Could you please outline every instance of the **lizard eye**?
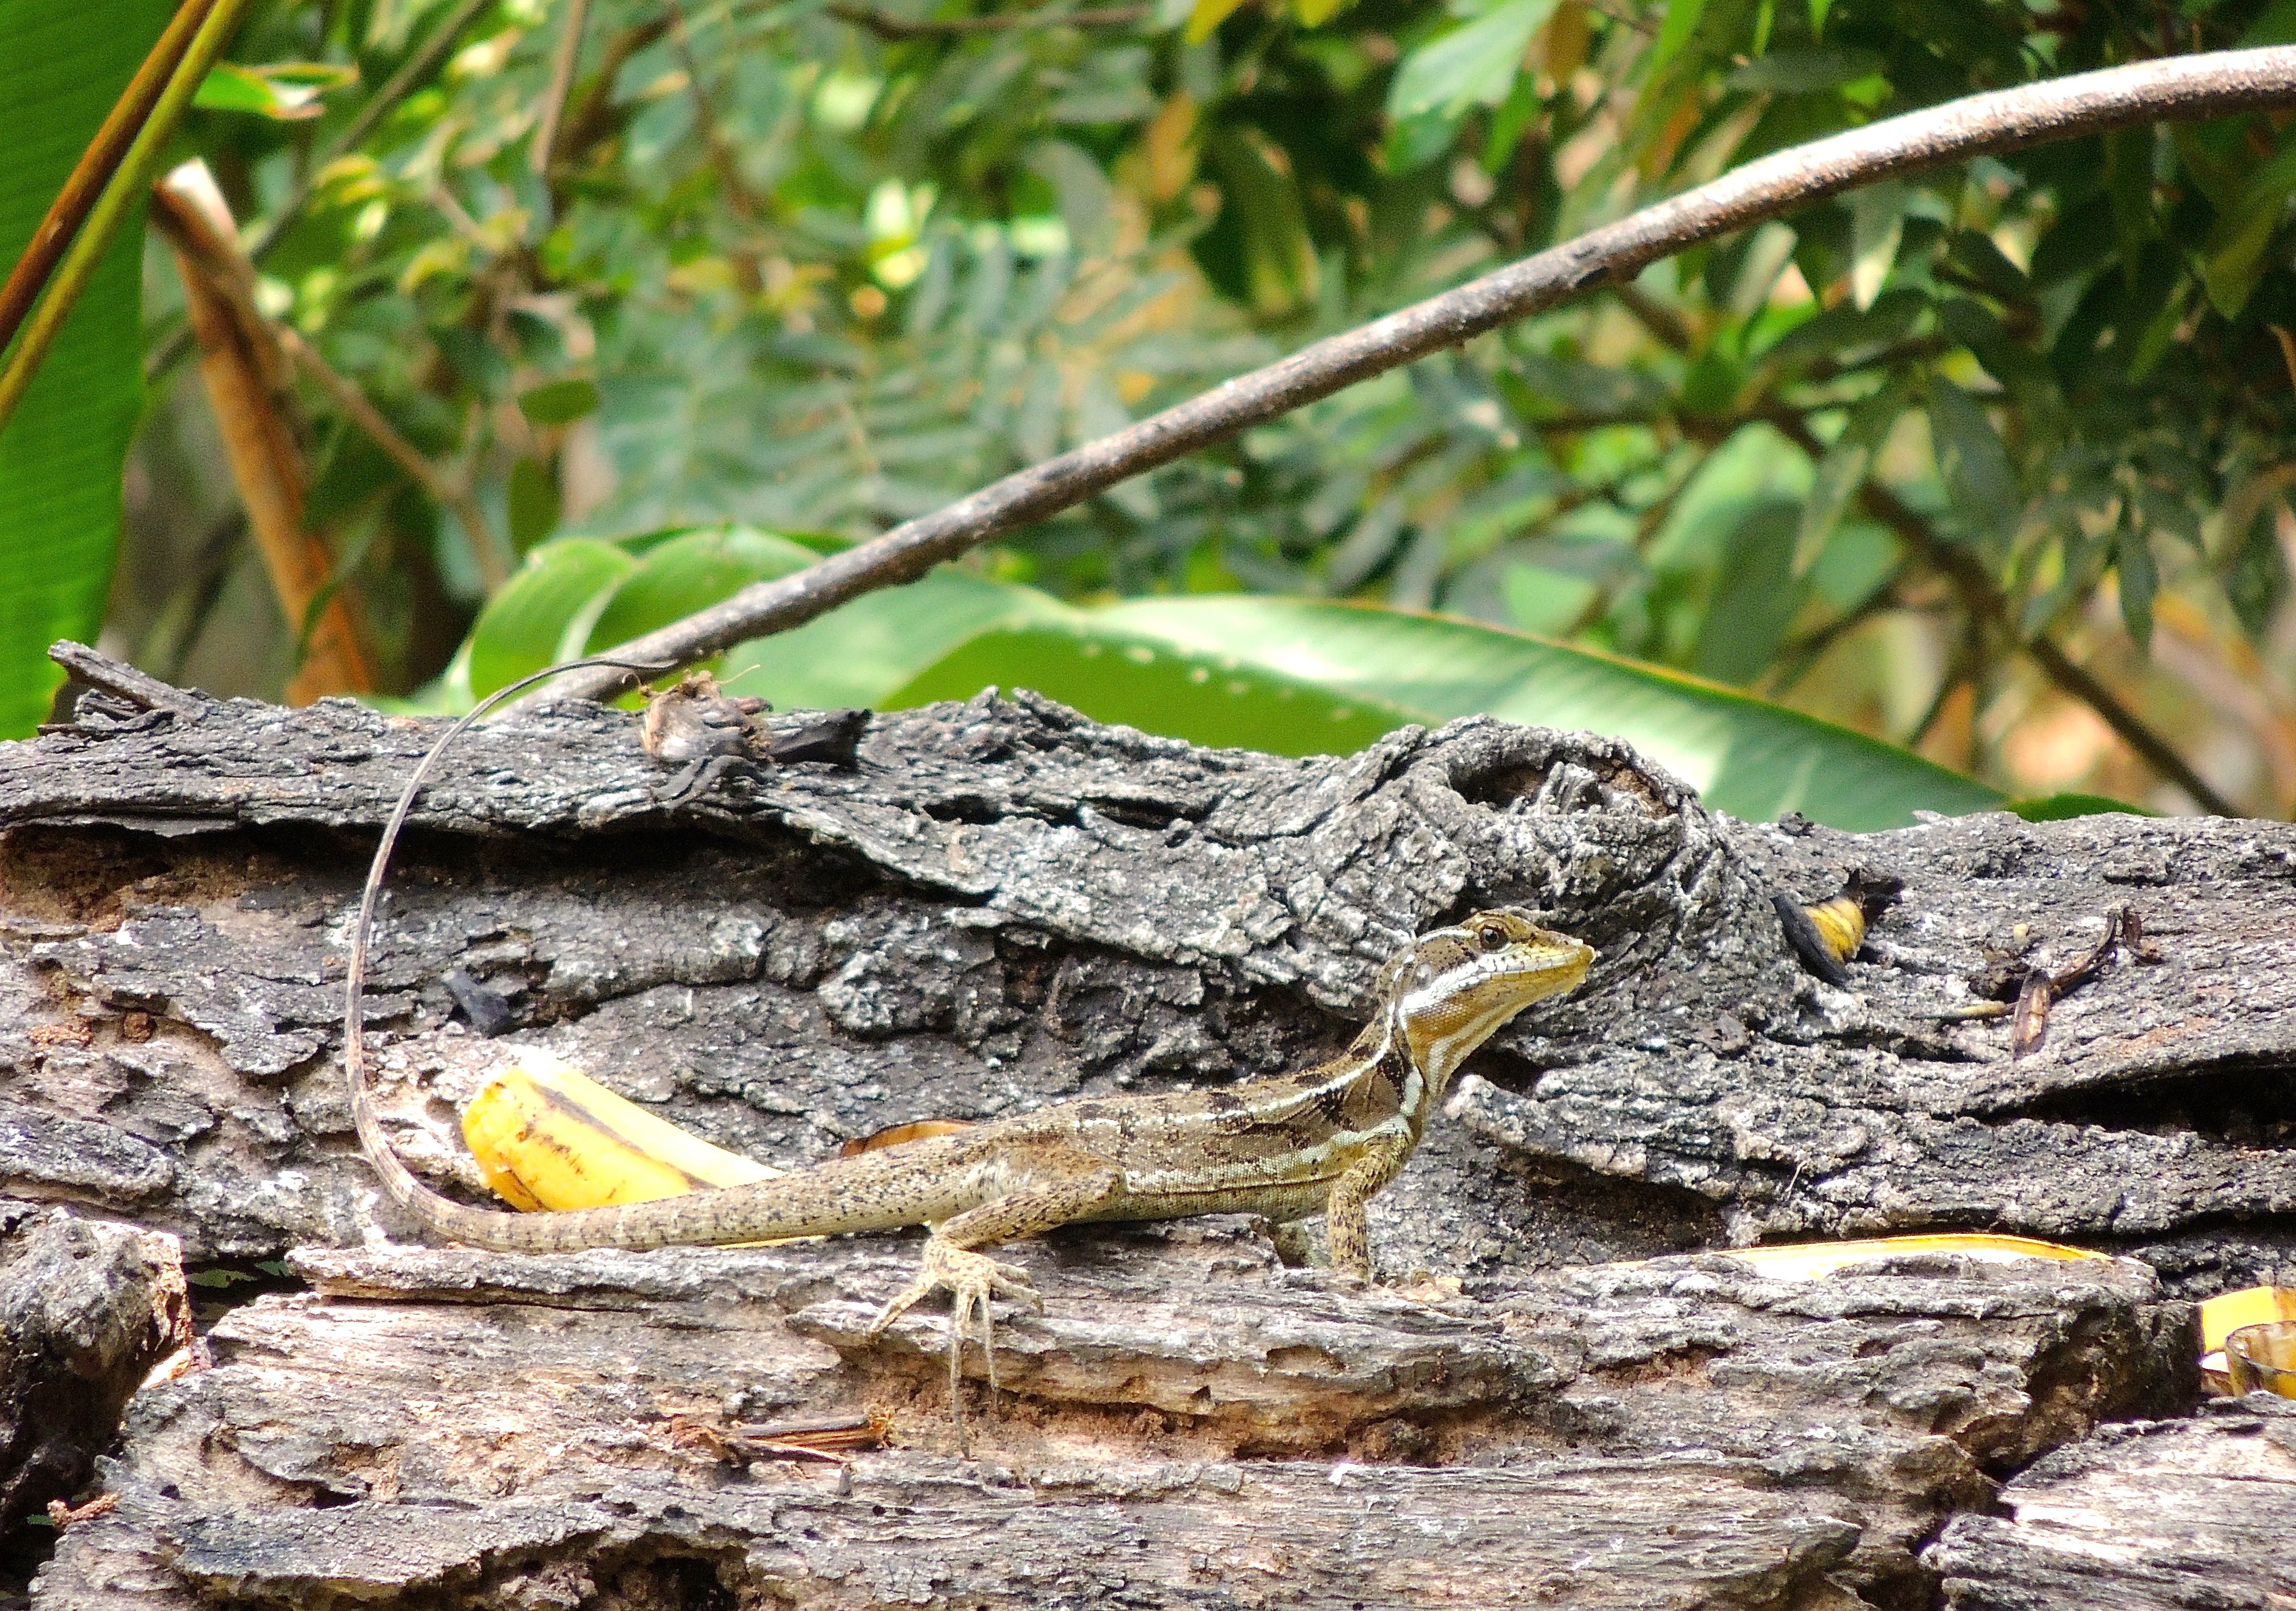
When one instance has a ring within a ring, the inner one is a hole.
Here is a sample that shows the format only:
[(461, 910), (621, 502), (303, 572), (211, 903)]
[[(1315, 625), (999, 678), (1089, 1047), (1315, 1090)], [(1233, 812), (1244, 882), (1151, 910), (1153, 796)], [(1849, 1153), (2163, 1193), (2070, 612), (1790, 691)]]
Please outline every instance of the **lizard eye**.
[(1479, 931), (1478, 939), (1486, 951), (1496, 951), (1504, 947), (1507, 940), (1505, 931), (1495, 925), (1486, 925)]

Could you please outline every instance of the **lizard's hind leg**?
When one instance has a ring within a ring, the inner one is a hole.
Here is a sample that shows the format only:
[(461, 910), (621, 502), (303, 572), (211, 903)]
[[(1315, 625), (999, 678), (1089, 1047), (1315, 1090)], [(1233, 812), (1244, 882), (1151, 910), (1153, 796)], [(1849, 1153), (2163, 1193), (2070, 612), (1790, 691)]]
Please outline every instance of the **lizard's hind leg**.
[(1041, 1233), (1082, 1217), (1121, 1190), (1122, 1173), (1107, 1160), (1077, 1148), (1046, 1146), (1013, 1161), (1025, 1168), (1025, 1185), (938, 1224), (928, 1239), (918, 1276), (880, 1311), (866, 1335), (873, 1339), (909, 1308), (937, 1288), (947, 1287), (954, 1299), (947, 1341), (951, 1415), (962, 1433), (961, 1354), (967, 1325), (977, 1311), (992, 1401), (997, 1387), (990, 1301), (995, 1295), (1015, 1298), (1042, 1313), (1042, 1301), (1025, 1270), (993, 1260), (976, 1249)]

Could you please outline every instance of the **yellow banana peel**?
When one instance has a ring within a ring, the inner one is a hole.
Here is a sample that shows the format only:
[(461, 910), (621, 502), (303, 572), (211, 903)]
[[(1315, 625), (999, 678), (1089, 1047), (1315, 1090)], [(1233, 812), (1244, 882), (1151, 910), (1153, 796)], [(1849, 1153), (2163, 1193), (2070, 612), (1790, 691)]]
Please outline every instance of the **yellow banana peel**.
[(529, 1049), (473, 1098), (463, 1116), (463, 1133), (491, 1189), (523, 1211), (587, 1208), (645, 1201), (705, 1188), (745, 1184), (773, 1177), (778, 1171), (709, 1144), (623, 1098), (552, 1054)]
[(1860, 1263), (1912, 1253), (1955, 1253), (1993, 1263), (2030, 1258), (2065, 1262), (2103, 1259), (2110, 1255), (2033, 1238), (2003, 1235), (1971, 1233), (1921, 1235), (1834, 1242), (1765, 1246), (1728, 1250), (1727, 1256), (1751, 1264), (1765, 1274), (1782, 1279), (1817, 1279)]
[(2220, 1352), (2229, 1333), (2243, 1327), (2284, 1320), (2296, 1320), (2296, 1287), (2258, 1286), (2221, 1295), (2201, 1303), (2200, 1312), (2203, 1354)]

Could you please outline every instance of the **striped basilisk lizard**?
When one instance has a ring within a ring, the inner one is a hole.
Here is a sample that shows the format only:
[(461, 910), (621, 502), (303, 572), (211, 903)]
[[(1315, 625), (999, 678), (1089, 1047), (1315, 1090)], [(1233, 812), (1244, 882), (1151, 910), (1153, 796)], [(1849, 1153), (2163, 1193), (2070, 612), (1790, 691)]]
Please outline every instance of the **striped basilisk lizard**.
[(954, 1411), (963, 1338), (977, 1315), (994, 1390), (991, 1295), (1042, 1305), (1027, 1273), (980, 1250), (1078, 1221), (1160, 1220), (1241, 1211), (1284, 1223), (1324, 1212), (1334, 1270), (1358, 1281), (1372, 1278), (1365, 1204), (1402, 1170), (1464, 1059), (1525, 1007), (1580, 984), (1595, 954), (1582, 941), (1541, 927), (1518, 908), (1488, 910), (1420, 936), (1394, 955), (1377, 977), (1374, 1016), (1345, 1054), (1301, 1071), (1204, 1090), (1081, 1100), (840, 1158), (763, 1181), (611, 1207), (526, 1213), (464, 1205), (423, 1185), (396, 1155), (373, 1107), (362, 1031), (361, 993), (374, 896), (398, 828), (430, 763), (425, 759), (384, 834), (355, 931), (347, 984), (346, 1062), (352, 1110), (364, 1152), (392, 1199), (441, 1239), (521, 1253), (738, 1243), (929, 1226), (920, 1273), (874, 1317), (872, 1337), (937, 1287), (953, 1293), (948, 1355)]

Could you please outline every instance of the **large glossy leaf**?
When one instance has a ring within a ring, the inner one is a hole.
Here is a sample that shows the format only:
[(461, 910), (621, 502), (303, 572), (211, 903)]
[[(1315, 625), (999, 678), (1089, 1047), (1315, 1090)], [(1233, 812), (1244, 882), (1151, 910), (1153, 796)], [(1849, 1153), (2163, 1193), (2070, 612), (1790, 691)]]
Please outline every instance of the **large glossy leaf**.
[(944, 566), (912, 584), (868, 594), (797, 629), (737, 645), (723, 657), (725, 682), (733, 691), (762, 696), (783, 708), (893, 707), (894, 695), (909, 681), (974, 637), (1004, 626), (1066, 618), (1063, 605), (1035, 589), (996, 582)]
[(469, 642), (469, 683), (472, 695), (479, 698), (536, 670), (584, 653), (589, 629), (613, 589), (636, 571), (639, 562), (616, 544), (590, 538), (566, 538), (541, 545), (529, 554), (522, 569), (491, 599), (473, 628)]
[[(0, 738), (24, 736), (43, 718), (59, 675), (45, 659), (46, 645), (62, 636), (92, 641), (102, 621), (119, 529), (122, 460), (141, 404), (140, 217), (122, 226), (0, 438)], [(0, 106), (7, 110), (11, 133), (0, 167), (0, 275), (12, 265), (85, 146), (160, 29), (168, 7), (155, 0), (6, 0), (0, 4)]]
[(968, 641), (885, 702), (894, 708), (936, 699), (968, 697), (984, 686), (1034, 689), (1076, 706), (1102, 721), (1119, 722), (1206, 745), (1250, 748), (1292, 755), (1349, 752), (1423, 715), (1389, 701), (1353, 695), (1220, 650), (1177, 642), (1156, 630), (1128, 632), (1096, 612), (1070, 620), (997, 628)]
[(986, 683), (1031, 686), (1098, 716), (1193, 740), (1302, 753), (1346, 750), (1395, 725), (1485, 712), (1530, 724), (1604, 732), (1622, 738), (1699, 789), (1708, 803), (1752, 820), (1791, 810), (1846, 829), (1904, 826), (1919, 809), (1953, 814), (1999, 806), (1999, 793), (1857, 733), (1675, 671), (1473, 623), (1349, 605), (1226, 596), (1136, 601), (1000, 628), (970, 640), (883, 702), (890, 706), (971, 695)]
[(818, 557), (812, 550), (778, 536), (739, 527), (700, 530), (673, 537), (648, 549), (637, 568), (617, 584), (597, 615), (582, 652), (594, 654), (712, 604), (749, 585), (802, 569)]

